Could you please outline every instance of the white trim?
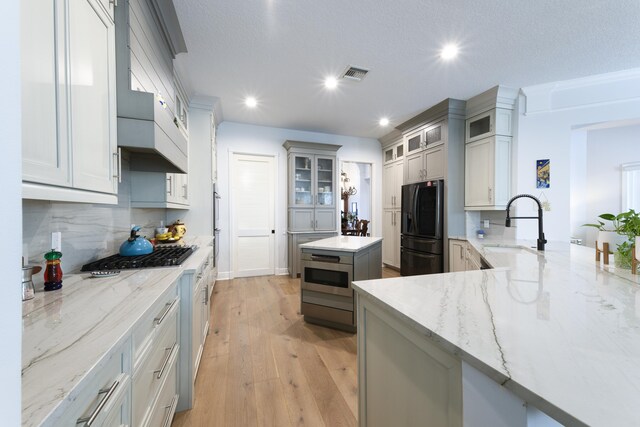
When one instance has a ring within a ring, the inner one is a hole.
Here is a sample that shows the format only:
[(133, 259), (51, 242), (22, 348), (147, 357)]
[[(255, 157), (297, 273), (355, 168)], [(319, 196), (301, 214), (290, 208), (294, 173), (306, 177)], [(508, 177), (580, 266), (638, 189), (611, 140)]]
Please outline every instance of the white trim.
[(621, 211), (626, 213), (630, 208), (640, 212), (640, 197), (637, 196), (640, 194), (640, 162), (629, 162), (621, 165)]
[[(370, 223), (369, 227), (368, 232), (371, 236), (375, 236), (373, 229), (377, 223), (378, 219), (378, 210), (374, 209), (375, 193), (376, 193), (375, 188), (374, 165), (376, 164), (373, 162), (366, 162), (355, 160), (345, 160), (338, 157), (338, 166), (341, 170), (342, 163), (344, 162), (360, 164), (366, 164), (370, 165), (370, 203), (369, 210), (371, 214)], [(338, 213), (338, 220), (337, 224), (340, 224), (340, 217), (339, 213), (341, 209), (342, 200), (338, 199), (340, 200), (337, 211)], [(340, 189), (340, 171), (338, 171), (337, 184)], [(340, 234), (341, 230), (339, 225), (337, 232)], [(381, 227), (380, 229), (380, 235), (381, 233)], [(379, 225), (381, 226), (381, 222)], [(375, 227), (376, 229), (379, 227)]]

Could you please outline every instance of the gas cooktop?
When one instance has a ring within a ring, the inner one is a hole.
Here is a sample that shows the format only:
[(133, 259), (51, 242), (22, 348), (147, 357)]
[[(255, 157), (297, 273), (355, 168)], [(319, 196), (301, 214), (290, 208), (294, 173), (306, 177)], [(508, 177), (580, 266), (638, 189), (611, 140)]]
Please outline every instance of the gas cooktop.
[(156, 247), (152, 253), (147, 255), (131, 256), (122, 256), (118, 254), (97, 260), (84, 265), (80, 271), (90, 271), (113, 270), (129, 269), (146, 268), (168, 266), (175, 266), (179, 265), (187, 259), (197, 248), (196, 246), (180, 247), (173, 246), (169, 247)]

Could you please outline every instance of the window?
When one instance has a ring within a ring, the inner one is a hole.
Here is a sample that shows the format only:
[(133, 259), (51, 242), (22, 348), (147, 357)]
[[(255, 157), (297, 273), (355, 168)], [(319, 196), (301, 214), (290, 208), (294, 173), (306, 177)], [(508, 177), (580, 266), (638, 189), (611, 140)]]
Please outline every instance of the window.
[(636, 212), (640, 212), (640, 162), (636, 162), (632, 163), (621, 164), (622, 178), (622, 207), (621, 211), (625, 212), (633, 208)]

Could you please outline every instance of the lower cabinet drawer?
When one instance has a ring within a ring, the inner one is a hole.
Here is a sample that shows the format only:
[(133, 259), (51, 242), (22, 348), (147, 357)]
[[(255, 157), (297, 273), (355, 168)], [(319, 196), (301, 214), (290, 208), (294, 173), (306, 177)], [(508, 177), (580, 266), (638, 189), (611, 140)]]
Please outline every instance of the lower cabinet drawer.
[(353, 312), (329, 307), (321, 305), (307, 303), (303, 302), (301, 311), (304, 316), (320, 319), (343, 324), (350, 325), (354, 324)]
[(170, 426), (175, 412), (178, 400), (177, 387), (177, 358), (176, 358), (166, 379), (166, 382), (161, 390), (150, 415), (148, 426), (159, 427), (166, 427)]
[(132, 336), (134, 371), (139, 364), (151, 341), (159, 328), (167, 321), (166, 317), (173, 308), (179, 306), (179, 300), (176, 293), (176, 289), (174, 286), (170, 291), (163, 295), (145, 315), (141, 321), (136, 326), (133, 331)]
[(81, 385), (71, 404), (62, 417), (55, 421), (53, 425), (62, 426), (77, 425), (81, 426), (90, 425), (102, 425), (107, 418), (112, 419), (112, 411), (119, 411), (120, 406), (118, 402), (122, 402), (129, 393), (130, 379), (129, 375), (123, 373), (122, 352), (115, 352), (106, 362), (92, 379), (84, 385)]
[(122, 374), (122, 380), (119, 393), (114, 395), (112, 399), (113, 403), (108, 408), (105, 404), (104, 414), (105, 412), (104, 422), (100, 423), (100, 422), (91, 425), (100, 425), (106, 427), (118, 427), (126, 425), (130, 425), (130, 403), (131, 399), (130, 386), (130, 378), (128, 375)]
[(175, 307), (165, 320), (167, 323), (161, 334), (155, 338), (151, 346), (151, 349), (140, 363), (139, 368), (134, 372), (133, 379), (133, 394), (132, 398), (133, 402), (132, 419), (134, 426), (140, 426), (145, 425), (145, 421), (148, 417), (157, 394), (161, 386), (165, 381), (170, 371), (172, 361), (176, 360), (179, 348), (177, 341), (177, 307)]

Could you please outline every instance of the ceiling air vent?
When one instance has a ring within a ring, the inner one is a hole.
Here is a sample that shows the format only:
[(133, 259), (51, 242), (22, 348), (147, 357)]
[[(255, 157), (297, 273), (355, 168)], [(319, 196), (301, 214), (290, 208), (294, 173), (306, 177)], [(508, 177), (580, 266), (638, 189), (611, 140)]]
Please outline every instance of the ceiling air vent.
[(342, 78), (344, 78), (352, 80), (359, 81), (363, 80), (363, 79), (369, 71), (369, 70), (361, 68), (351, 66), (343, 73)]

